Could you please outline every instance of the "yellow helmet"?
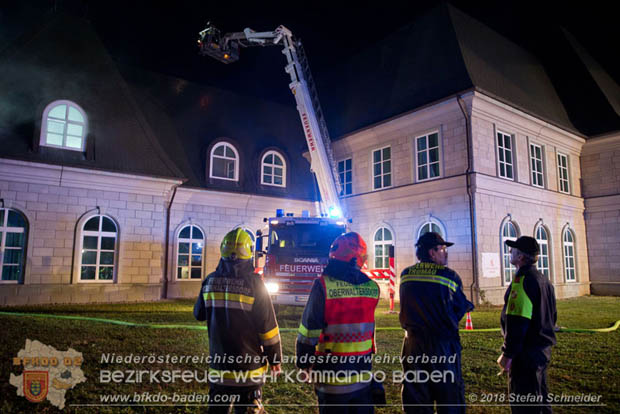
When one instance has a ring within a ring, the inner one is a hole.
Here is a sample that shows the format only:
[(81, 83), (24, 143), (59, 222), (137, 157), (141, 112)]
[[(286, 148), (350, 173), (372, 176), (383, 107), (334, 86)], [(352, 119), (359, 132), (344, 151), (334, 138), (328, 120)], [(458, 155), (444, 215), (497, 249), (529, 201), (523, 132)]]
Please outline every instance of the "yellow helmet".
[(244, 260), (251, 259), (253, 254), (253, 242), (249, 234), (245, 230), (238, 228), (227, 233), (223, 239), (220, 247), (221, 257), (225, 260)]

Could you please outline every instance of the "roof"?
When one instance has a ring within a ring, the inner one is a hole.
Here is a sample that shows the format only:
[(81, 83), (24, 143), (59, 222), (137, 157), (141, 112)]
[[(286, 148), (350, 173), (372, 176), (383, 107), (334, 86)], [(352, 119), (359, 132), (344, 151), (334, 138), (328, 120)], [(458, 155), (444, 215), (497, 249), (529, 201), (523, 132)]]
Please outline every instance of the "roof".
[[(560, 60), (543, 59), (451, 5), (444, 3), (432, 8), (412, 22), (357, 53), (352, 59), (334, 68), (333, 72), (319, 88), (331, 135), (337, 139), (361, 129), (468, 90), (474, 89), (570, 132), (580, 135), (590, 135), (617, 129), (620, 118), (612, 115), (613, 109), (610, 102), (618, 102), (618, 91), (604, 94), (600, 89), (609, 88), (609, 77), (605, 78), (600, 67), (587, 71), (565, 38), (551, 36), (540, 43), (546, 48), (559, 48)], [(592, 78), (595, 72), (599, 75), (596, 82)], [(584, 106), (584, 98), (589, 104)]]
[[(182, 173), (163, 151), (121, 76), (88, 22), (82, 19), (59, 14), (22, 37), (0, 54), (0, 88), (2, 92), (0, 110), (0, 156), (25, 160), (125, 173), (171, 178), (183, 178)], [(88, 117), (87, 148), (86, 153), (39, 146), (42, 113), (47, 104), (60, 99), (72, 101), (84, 109)]]
[[(217, 190), (316, 200), (318, 196), (308, 162), (302, 156), (306, 143), (292, 95), (290, 107), (210, 87), (204, 87), (184, 80), (148, 72), (115, 62), (100, 41), (91, 24), (84, 19), (64, 14), (51, 14), (48, 19), (17, 39), (0, 54), (0, 153), (2, 157), (77, 167), (184, 180), (184, 186)], [(74, 102), (83, 108), (88, 118), (87, 149), (82, 152), (39, 146), (42, 113), (49, 103), (60, 99)], [(221, 139), (231, 142), (240, 153), (240, 181), (236, 182), (208, 179), (207, 174), (209, 149)], [(261, 155), (271, 149), (279, 151), (287, 161), (287, 187), (282, 188), (260, 184)]]
[[(302, 156), (306, 143), (292, 95), (290, 107), (211, 87), (194, 84), (185, 80), (144, 71), (130, 66), (119, 65), (122, 74), (132, 86), (132, 90), (150, 124), (157, 130), (162, 147), (189, 180), (183, 186), (202, 188), (313, 200), (317, 197), (309, 162)], [(214, 144), (223, 140), (232, 143), (239, 152), (241, 169), (239, 182), (209, 179), (207, 172), (209, 153)], [(284, 156), (287, 164), (287, 184), (285, 189), (260, 184), (260, 166), (262, 155), (269, 150), (275, 150)]]

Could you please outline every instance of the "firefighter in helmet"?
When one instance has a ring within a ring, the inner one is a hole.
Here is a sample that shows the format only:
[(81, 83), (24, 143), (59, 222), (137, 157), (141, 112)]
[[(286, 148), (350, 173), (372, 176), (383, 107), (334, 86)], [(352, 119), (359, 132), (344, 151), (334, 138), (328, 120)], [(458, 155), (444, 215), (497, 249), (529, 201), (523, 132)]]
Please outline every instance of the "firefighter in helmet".
[(372, 355), (375, 351), (375, 320), (374, 316), (380, 293), (377, 283), (370, 279), (359, 270), (367, 260), (367, 249), (366, 244), (360, 235), (353, 231), (340, 236), (331, 245), (328, 264), (319, 278), (314, 281), (308, 301), (304, 310), (296, 344), (297, 365), (308, 377), (310, 382), (314, 382), (321, 414), (374, 413), (372, 396), (380, 385), (371, 381)]
[(252, 263), (253, 243), (248, 233), (238, 228), (226, 234), (220, 246), (221, 258), (215, 271), (207, 276), (203, 283), (194, 308), (194, 315), (197, 320), (206, 321), (208, 327), (209, 349), (211, 360), (209, 368), (210, 402), (208, 413), (228, 413), (231, 403), (223, 404), (217, 401), (234, 401), (234, 413), (265, 413), (261, 401), (261, 392), (265, 377), (269, 369), (274, 373), (280, 372), (280, 363), (282, 356), (279, 330), (270, 297), (261, 279), (255, 274)]

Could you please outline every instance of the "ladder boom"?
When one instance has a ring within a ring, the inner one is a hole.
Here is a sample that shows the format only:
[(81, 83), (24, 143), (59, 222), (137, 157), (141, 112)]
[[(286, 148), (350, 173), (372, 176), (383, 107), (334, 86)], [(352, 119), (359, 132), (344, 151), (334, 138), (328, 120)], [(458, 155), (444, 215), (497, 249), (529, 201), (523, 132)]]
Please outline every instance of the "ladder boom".
[(339, 201), (340, 187), (339, 177), (334, 159), (328, 130), (320, 104), (316, 87), (311, 74), (309, 64), (301, 42), (293, 37), (292, 33), (285, 26), (280, 26), (271, 32), (256, 32), (248, 28), (242, 32), (228, 33), (222, 36), (214, 26), (208, 25), (206, 29), (200, 32), (199, 44), (201, 53), (208, 55), (224, 63), (230, 63), (239, 59), (239, 47), (282, 45), (282, 53), (287, 57), (287, 64), (285, 68), (291, 79), (289, 87), (295, 98), (311, 160), (311, 169), (315, 176), (317, 181), (322, 201), (321, 206), (321, 214), (332, 216), (342, 216), (343, 212)]

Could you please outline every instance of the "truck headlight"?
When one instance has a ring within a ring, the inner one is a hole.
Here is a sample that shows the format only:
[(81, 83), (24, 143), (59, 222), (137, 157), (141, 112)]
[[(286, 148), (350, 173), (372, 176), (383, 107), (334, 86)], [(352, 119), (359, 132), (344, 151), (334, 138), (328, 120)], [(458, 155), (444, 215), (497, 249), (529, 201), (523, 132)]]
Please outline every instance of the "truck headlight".
[(277, 293), (279, 289), (279, 287), (278, 283), (274, 282), (266, 282), (265, 285), (267, 289), (268, 292), (274, 294), (272, 293)]

